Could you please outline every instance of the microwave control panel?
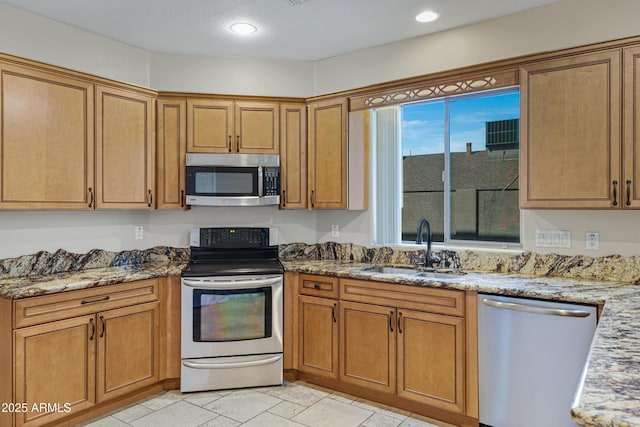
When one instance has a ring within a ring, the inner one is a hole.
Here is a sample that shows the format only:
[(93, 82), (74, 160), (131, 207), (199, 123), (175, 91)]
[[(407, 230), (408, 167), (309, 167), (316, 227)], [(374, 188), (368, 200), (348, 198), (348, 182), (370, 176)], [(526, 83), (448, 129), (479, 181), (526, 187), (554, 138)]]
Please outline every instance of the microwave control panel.
[(279, 167), (264, 167), (263, 170), (264, 181), (263, 194), (265, 196), (277, 196), (280, 194), (279, 185)]

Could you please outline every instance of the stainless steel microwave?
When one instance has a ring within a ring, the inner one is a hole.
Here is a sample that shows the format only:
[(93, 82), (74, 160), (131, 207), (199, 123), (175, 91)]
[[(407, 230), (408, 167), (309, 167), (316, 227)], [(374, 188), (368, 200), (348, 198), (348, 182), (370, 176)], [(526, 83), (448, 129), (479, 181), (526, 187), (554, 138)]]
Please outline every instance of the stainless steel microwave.
[(186, 201), (188, 205), (213, 206), (251, 206), (278, 205), (280, 201), (280, 172), (279, 155), (239, 154), (210, 154), (186, 153)]

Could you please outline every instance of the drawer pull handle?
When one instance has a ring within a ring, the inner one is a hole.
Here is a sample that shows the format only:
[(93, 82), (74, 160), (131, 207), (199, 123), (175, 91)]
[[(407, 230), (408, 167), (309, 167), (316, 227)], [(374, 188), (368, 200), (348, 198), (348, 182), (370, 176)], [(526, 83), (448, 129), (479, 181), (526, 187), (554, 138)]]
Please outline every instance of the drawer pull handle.
[(106, 324), (105, 320), (103, 316), (100, 316), (101, 323), (102, 327), (102, 332), (101, 330), (100, 337), (103, 338), (106, 332)]
[(90, 341), (94, 339), (96, 330), (95, 327), (94, 319), (92, 318), (90, 319), (91, 329), (91, 335), (89, 339)]
[(394, 332), (393, 328), (393, 324), (392, 320), (394, 312), (392, 310), (389, 315), (389, 326), (390, 332)]
[(314, 289), (320, 289), (320, 284), (317, 282), (315, 282), (314, 285)]
[(82, 305), (89, 304), (90, 304), (107, 301), (111, 298), (109, 296), (105, 296), (98, 299), (93, 300), (83, 299), (81, 302)]
[(403, 333), (403, 329), (402, 331), (401, 326), (402, 312), (399, 312), (398, 314), (397, 325), (398, 333), (402, 334)]

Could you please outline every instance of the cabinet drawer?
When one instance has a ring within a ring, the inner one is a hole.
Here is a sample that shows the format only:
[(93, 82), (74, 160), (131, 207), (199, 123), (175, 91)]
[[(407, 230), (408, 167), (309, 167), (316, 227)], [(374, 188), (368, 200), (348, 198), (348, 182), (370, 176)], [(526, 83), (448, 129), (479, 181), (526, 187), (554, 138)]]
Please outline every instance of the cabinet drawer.
[(299, 293), (305, 295), (316, 296), (337, 299), (338, 295), (338, 278), (328, 276), (304, 274), (299, 274), (300, 282)]
[(455, 290), (439, 289), (379, 282), (348, 279), (340, 279), (340, 299), (345, 300), (403, 308), (456, 316), (464, 316), (464, 292)]
[(158, 279), (151, 279), (100, 287), (16, 300), (14, 302), (14, 327), (18, 328), (97, 312), (145, 302), (158, 301)]

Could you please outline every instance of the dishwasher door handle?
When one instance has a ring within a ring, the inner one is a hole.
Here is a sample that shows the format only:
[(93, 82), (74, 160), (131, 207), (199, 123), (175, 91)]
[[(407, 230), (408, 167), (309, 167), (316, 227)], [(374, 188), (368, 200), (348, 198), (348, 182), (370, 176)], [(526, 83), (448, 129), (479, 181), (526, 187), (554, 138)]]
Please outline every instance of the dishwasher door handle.
[(590, 313), (582, 310), (559, 309), (542, 307), (531, 305), (516, 303), (498, 301), (485, 298), (482, 299), (482, 303), (489, 306), (497, 308), (528, 313), (569, 317), (577, 317), (582, 318), (590, 316)]

